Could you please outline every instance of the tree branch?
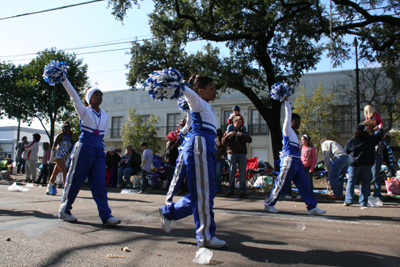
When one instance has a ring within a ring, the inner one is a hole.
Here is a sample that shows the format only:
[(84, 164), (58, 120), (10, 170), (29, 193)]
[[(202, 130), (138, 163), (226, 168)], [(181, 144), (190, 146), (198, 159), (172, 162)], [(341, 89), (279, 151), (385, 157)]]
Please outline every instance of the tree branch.
[(36, 117), (38, 119), (44, 129), (46, 133), (50, 140), (50, 135), (47, 130), (42, 121), (42, 120), (43, 119), (38, 116), (33, 116)]

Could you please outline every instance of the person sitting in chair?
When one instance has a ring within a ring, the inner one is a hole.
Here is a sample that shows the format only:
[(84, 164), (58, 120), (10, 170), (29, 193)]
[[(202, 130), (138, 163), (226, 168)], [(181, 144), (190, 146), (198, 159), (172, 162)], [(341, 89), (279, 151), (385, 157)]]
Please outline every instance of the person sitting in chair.
[(132, 185), (132, 184), (130, 180), (130, 176), (133, 175), (137, 174), (140, 170), (141, 159), (139, 154), (137, 153), (136, 152), (132, 145), (127, 145), (126, 148), (126, 152), (125, 156), (122, 157), (120, 162), (120, 166), (118, 170), (118, 181), (117, 188), (119, 188), (123, 187), (123, 182), (122, 177), (124, 174), (126, 181), (126, 187), (131, 189)]

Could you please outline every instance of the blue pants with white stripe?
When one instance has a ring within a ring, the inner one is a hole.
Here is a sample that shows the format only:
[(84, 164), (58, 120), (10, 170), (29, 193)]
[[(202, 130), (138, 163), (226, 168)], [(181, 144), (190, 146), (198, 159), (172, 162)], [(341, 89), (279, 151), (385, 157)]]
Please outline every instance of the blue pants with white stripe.
[(176, 165), (172, 180), (171, 180), (166, 199), (166, 204), (171, 204), (173, 200), (174, 195), (176, 194), (180, 187), (183, 181), (186, 176), (186, 168), (184, 168), (183, 157), (183, 152), (180, 152), (176, 161)]
[(84, 144), (80, 142), (77, 142), (71, 154), (71, 164), (67, 174), (65, 187), (64, 189), (59, 212), (59, 217), (63, 211), (67, 214), (71, 214), (72, 205), (80, 189), (86, 178), (88, 178), (93, 197), (97, 205), (100, 218), (104, 224), (111, 217), (111, 211), (108, 205), (107, 191), (105, 184), (105, 173), (106, 159), (104, 151), (102, 147), (95, 147)]
[(176, 203), (169, 205), (162, 206), (161, 210), (166, 219), (171, 220), (179, 220), (193, 214), (196, 227), (196, 236), (198, 245), (203, 246), (204, 242), (208, 242), (215, 235), (216, 227), (213, 210), (213, 201), (215, 197), (214, 165), (216, 160), (215, 149), (215, 136), (211, 138), (197, 135), (192, 137), (185, 146), (183, 152), (183, 167), (186, 171), (186, 175), (190, 194), (182, 198)]
[(298, 190), (300, 195), (306, 203), (308, 210), (311, 210), (317, 206), (317, 201), (310, 188), (310, 185), (307, 177), (304, 171), (304, 166), (300, 159), (295, 157), (290, 156), (286, 156), (281, 159), (280, 164), (280, 173), (277, 179), (274, 187), (270, 194), (269, 198), (264, 201), (265, 206), (274, 206), (278, 200), (281, 195), (285, 193), (290, 185), (291, 181), (295, 184)]

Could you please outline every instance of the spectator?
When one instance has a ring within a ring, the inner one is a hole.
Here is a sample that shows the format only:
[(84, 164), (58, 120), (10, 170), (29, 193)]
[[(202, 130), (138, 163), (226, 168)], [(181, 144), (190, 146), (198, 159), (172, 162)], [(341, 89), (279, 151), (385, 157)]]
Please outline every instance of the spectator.
[(365, 122), (357, 125), (356, 131), (353, 138), (348, 141), (344, 149), (349, 156), (349, 176), (346, 191), (346, 195), (344, 205), (349, 206), (353, 204), (354, 192), (355, 185), (360, 179), (361, 183), (361, 190), (359, 200), (360, 206), (367, 206), (368, 199), (370, 192), (370, 178), (372, 165), (374, 164), (374, 153), (375, 147), (383, 137), (382, 124), (378, 125), (378, 130), (376, 135), (372, 135), (373, 131), (371, 128), (366, 126)]
[(17, 153), (16, 160), (18, 165), (17, 166), (17, 173), (20, 173), (25, 174), (25, 163), (26, 159), (22, 155), (24, 151), (24, 146), (28, 143), (27, 138), (25, 135), (23, 138), (22, 136), (22, 141), (20, 141), (18, 142), (16, 147)]
[(235, 130), (233, 124), (233, 120), (235, 116), (240, 116), (242, 120), (242, 125), (243, 129), (242, 130), (243, 134), (246, 134), (247, 132), (246, 128), (244, 126), (244, 119), (242, 115), (240, 113), (240, 107), (237, 105), (235, 105), (232, 109), (233, 112), (230, 116), (227, 121), (228, 125), (227, 130), (229, 132), (231, 132)]
[(44, 142), (42, 146), (42, 147), (44, 151), (42, 163), (42, 168), (39, 176), (35, 183), (40, 184), (40, 183), (44, 185), (47, 184), (47, 180), (49, 164), (51, 152), (50, 145), (48, 142)]
[(309, 215), (323, 215), (327, 211), (321, 210), (317, 207), (317, 201), (310, 189), (307, 177), (304, 171), (304, 166), (301, 160), (300, 148), (301, 148), (297, 130), (299, 129), (301, 122), (301, 117), (297, 114), (292, 112), (290, 104), (286, 96), (285, 99), (285, 118), (283, 126), (283, 149), (280, 162), (280, 173), (277, 178), (275, 185), (270, 194), (268, 199), (264, 200), (264, 206), (266, 211), (272, 213), (280, 212), (274, 207), (280, 196), (286, 191), (292, 180), (296, 186), (302, 198), (305, 201)]
[(167, 136), (166, 138), (168, 141), (166, 145), (164, 164), (166, 174), (168, 182), (167, 187), (169, 188), (170, 185), (173, 178), (174, 173), (176, 165), (176, 161), (179, 153), (178, 148), (180, 146), (180, 142), (177, 141), (177, 133), (175, 132), (170, 132)]
[(150, 189), (150, 184), (149, 186), (147, 175), (152, 171), (152, 167), (151, 167), (153, 159), (153, 155), (152, 151), (148, 148), (148, 146), (147, 142), (143, 142), (139, 145), (143, 151), (143, 160), (140, 166), (142, 170), (141, 179), (141, 191), (138, 193), (145, 193), (149, 191)]
[(230, 164), (229, 186), (228, 191), (225, 196), (228, 197), (234, 194), (235, 188), (235, 174), (237, 169), (236, 165), (238, 165), (239, 171), (240, 176), (239, 177), (240, 184), (239, 189), (239, 198), (244, 198), (246, 195), (246, 165), (247, 161), (246, 157), (247, 151), (247, 143), (251, 143), (252, 139), (249, 134), (244, 134), (245, 128), (242, 123), (242, 119), (241, 116), (236, 116), (233, 120), (234, 127), (234, 131), (225, 133), (222, 139), (222, 144), (226, 144), (227, 148), (228, 160)]
[(132, 145), (127, 145), (126, 148), (125, 154), (126, 155), (121, 158), (120, 165), (118, 169), (118, 181), (117, 188), (119, 188), (123, 187), (123, 181), (122, 176), (124, 176), (126, 181), (126, 187), (128, 188), (132, 188), (132, 184), (130, 180), (131, 175), (133, 175), (137, 174), (140, 170), (140, 155), (137, 153)]
[[(342, 147), (336, 142), (330, 140), (322, 139), (321, 142), (321, 148), (323, 153), (326, 169), (328, 173), (328, 179), (332, 188), (333, 194), (329, 199), (344, 199), (343, 192), (344, 179), (348, 168), (348, 156)], [(332, 159), (332, 164), (330, 163)]]
[(304, 165), (304, 169), (310, 184), (310, 189), (312, 193), (314, 189), (313, 184), (313, 176), (314, 168), (316, 164), (317, 160), (317, 156), (316, 149), (312, 144), (310, 136), (306, 134), (304, 134), (301, 139), (302, 148), (301, 149), (301, 161), (302, 161)]
[(384, 142), (382, 139), (375, 147), (375, 151), (374, 155), (375, 161), (371, 169), (372, 175), (372, 182), (374, 186), (374, 189), (373, 196), (382, 199), (381, 188), (381, 176), (380, 176), (382, 164), (383, 164), (383, 148), (385, 147)]
[(366, 121), (371, 120), (376, 124), (374, 125), (379, 125), (373, 128), (375, 129), (372, 130), (377, 130), (380, 124), (382, 129), (383, 127), (383, 120), (382, 120), (380, 115), (373, 106), (369, 105), (366, 105), (364, 109), (364, 113), (366, 120)]
[(48, 186), (45, 194), (50, 194), (51, 189), (56, 182), (57, 176), (61, 171), (62, 175), (62, 181), (64, 186), (66, 181), (67, 171), (66, 162), (71, 152), (73, 142), (72, 138), (72, 134), (70, 124), (67, 120), (63, 125), (62, 131), (56, 138), (56, 140), (53, 145), (53, 155), (51, 159), (55, 164), (53, 172), (49, 180)]
[(34, 134), (33, 135), (33, 141), (28, 143), (24, 145), (24, 157), (26, 160), (25, 165), (26, 163), (26, 177), (25, 181), (28, 182), (33, 182), (36, 178), (36, 163), (38, 156), (38, 154), (39, 142), (41, 138), (40, 134), (36, 133)]
[(217, 129), (216, 146), (216, 154), (215, 175), (215, 181), (216, 193), (221, 193), (222, 191), (222, 172), (225, 165), (225, 159), (227, 156), (227, 149), (226, 144), (222, 144), (223, 133), (221, 129)]
[(113, 146), (107, 149), (106, 162), (106, 185), (111, 186), (115, 186), (117, 182), (117, 177), (118, 165), (120, 164), (121, 158), (116, 152)]
[(383, 163), (382, 168), (385, 172), (387, 177), (394, 177), (395, 175), (394, 164), (396, 161), (396, 159), (394, 158), (392, 150), (390, 146), (391, 138), (389, 135), (386, 135), (383, 140), (384, 142), (383, 153)]

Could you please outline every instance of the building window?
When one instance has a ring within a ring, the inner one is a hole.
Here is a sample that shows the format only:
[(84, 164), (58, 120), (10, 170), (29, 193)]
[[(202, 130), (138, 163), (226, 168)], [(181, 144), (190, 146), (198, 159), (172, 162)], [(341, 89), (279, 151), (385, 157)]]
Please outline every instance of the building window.
[(122, 104), (122, 100), (123, 102), (122, 97), (118, 97), (116, 98), (115, 99), (115, 104)]
[(117, 117), (112, 117), (112, 123), (111, 134), (111, 138), (121, 138), (121, 130), (123, 119), (122, 115)]
[(143, 117), (143, 123), (145, 126), (150, 118), (150, 115), (143, 115), (142, 119)]
[(223, 133), (227, 130), (228, 123), (227, 122), (227, 121), (232, 114), (232, 111), (230, 110), (224, 110), (223, 113), (224, 114), (222, 123), (221, 124), (221, 129)]
[(167, 134), (172, 131), (176, 131), (176, 128), (178, 124), (180, 121), (180, 113), (176, 113), (174, 114), (167, 114)]
[(255, 109), (254, 109), (252, 110), (251, 111), (251, 124), (249, 124), (248, 131), (251, 135), (268, 135), (269, 133), (269, 129), (266, 122), (259, 113), (259, 111)]
[(353, 107), (350, 105), (342, 105), (340, 106), (336, 106), (336, 111), (339, 116), (335, 120), (335, 127), (337, 132), (340, 133), (353, 133), (353, 132), (356, 127), (356, 121), (353, 117), (354, 115), (353, 111)]

